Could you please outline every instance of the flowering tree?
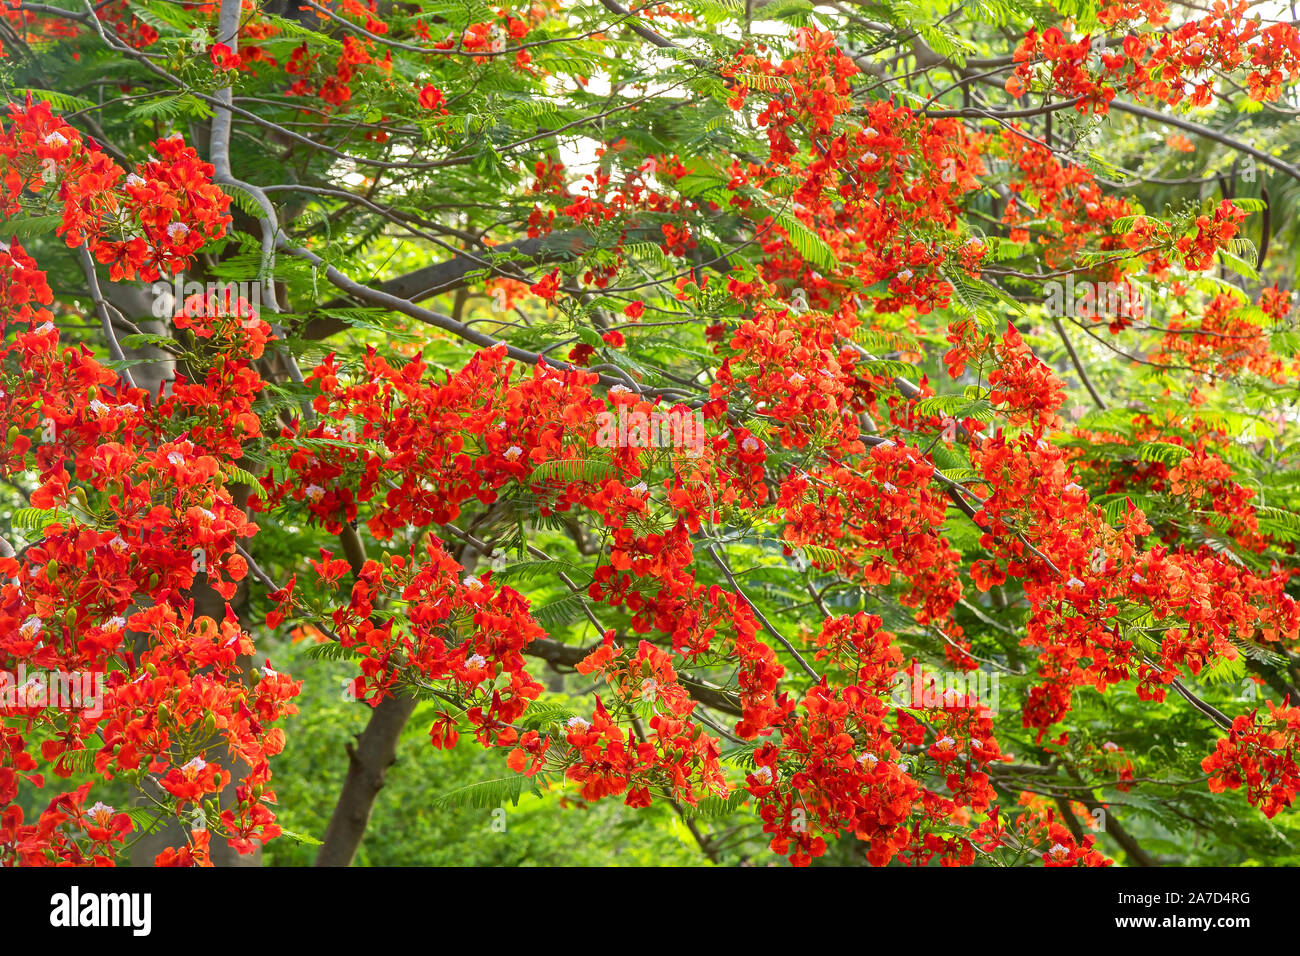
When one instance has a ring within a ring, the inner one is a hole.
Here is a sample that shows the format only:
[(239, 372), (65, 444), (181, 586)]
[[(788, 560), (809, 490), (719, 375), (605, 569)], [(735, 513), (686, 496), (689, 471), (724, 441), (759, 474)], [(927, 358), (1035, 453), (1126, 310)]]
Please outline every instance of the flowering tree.
[[(349, 692), (370, 706), (317, 862), (351, 862), (405, 724), (418, 720), (433, 746), (496, 748), (505, 778), (490, 799), (561, 784), (569, 800), (671, 805), (714, 862), (765, 847), (801, 866), (830, 852), (872, 863), (1101, 865), (1179, 862), (1203, 836), (1254, 854), (1283, 854), (1300, 775), (1297, 567), (1294, 270), (1300, 32), (1268, 6), (1063, 1), (1056, 10), (1012, 0), (814, 4), (801, 0), (480, 4), (476, 2), (9, 0), (0, 33), (7, 112), (0, 121), (0, 391), (9, 421), (1, 459), (8, 503), (0, 546), (0, 863), (112, 863), (169, 820), (180, 836), (155, 852), (158, 865), (198, 865), (281, 838), (272, 776), (303, 679), (276, 671), (272, 654), (292, 635), (353, 666)], [(97, 693), (63, 699), (74, 674)]]

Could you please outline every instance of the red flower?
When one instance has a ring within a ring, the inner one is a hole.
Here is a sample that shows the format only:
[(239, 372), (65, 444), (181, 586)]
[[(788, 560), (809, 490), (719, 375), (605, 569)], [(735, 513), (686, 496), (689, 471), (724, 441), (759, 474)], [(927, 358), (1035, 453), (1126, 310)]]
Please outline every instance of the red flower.
[(210, 59), (214, 67), (224, 70), (236, 69), (240, 66), (241, 56), (224, 43), (216, 43), (209, 50)]
[(529, 287), (531, 292), (540, 297), (547, 300), (553, 300), (558, 292), (559, 286), (559, 270), (555, 269), (548, 275)]
[(431, 85), (425, 85), (419, 93), (419, 105), (426, 110), (436, 110), (445, 115), (449, 112), (444, 107), (445, 101), (443, 91)]

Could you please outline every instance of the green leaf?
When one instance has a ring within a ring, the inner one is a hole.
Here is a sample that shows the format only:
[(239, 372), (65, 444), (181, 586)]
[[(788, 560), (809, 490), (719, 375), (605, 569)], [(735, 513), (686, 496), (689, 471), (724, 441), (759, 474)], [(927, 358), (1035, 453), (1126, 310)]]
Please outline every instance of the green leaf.
[(522, 775), (513, 775), (479, 782), (455, 789), (440, 795), (431, 802), (434, 807), (443, 808), (463, 807), (477, 809), (496, 809), (504, 806), (507, 800), (513, 806), (518, 806), (526, 784), (533, 795), (540, 795), (540, 791), (535, 783)]
[(266, 214), (260, 204), (250, 191), (240, 186), (224, 182), (221, 187), (239, 209), (254, 219), (260, 219)]
[(66, 522), (71, 516), (57, 509), (47, 510), (27, 507), (14, 510), (10, 516), (10, 524), (13, 528), (25, 531), (42, 531), (51, 524)]
[(572, 592), (560, 598), (533, 606), (531, 612), (534, 619), (541, 625), (549, 630), (561, 628), (573, 623), (583, 615), (584, 598)]
[(892, 378), (901, 376), (906, 377), (917, 373), (917, 366), (910, 363), (898, 360), (880, 359), (872, 359), (862, 361), (861, 366), (874, 374)]
[(493, 580), (511, 583), (529, 581), (539, 578), (554, 578), (558, 572), (562, 572), (589, 577), (587, 570), (581, 566), (559, 559), (527, 561), (515, 563), (494, 574)]
[(597, 484), (617, 475), (617, 470), (610, 462), (593, 457), (592, 459), (560, 459), (544, 462), (536, 467), (529, 478), (530, 484), (539, 484), (560, 479), (568, 483), (583, 482)]
[(772, 212), (773, 220), (786, 233), (791, 243), (808, 264), (814, 267), (823, 274), (832, 275), (839, 272), (840, 265), (830, 246), (793, 215), (785, 211)]
[(1249, 212), (1261, 212), (1269, 206), (1262, 198), (1247, 197), (1243, 198), (1236, 198), (1232, 200), (1233, 204), (1244, 211)]
[(9, 90), (11, 101), (23, 101), (29, 96), (35, 100), (42, 100), (49, 103), (54, 109), (60, 112), (69, 112), (94, 109), (97, 105), (89, 100), (66, 93), (40, 89), (24, 88)]
[(538, 729), (551, 724), (562, 724), (577, 714), (570, 708), (556, 704), (538, 702), (531, 705), (522, 717), (516, 722), (521, 726), (530, 729)]
[(62, 223), (62, 217), (58, 215), (44, 215), (46, 216), (26, 217), (6, 220), (0, 227), (0, 234), (8, 234), (20, 240), (29, 240), (33, 238), (52, 234)]
[(181, 344), (174, 338), (167, 335), (144, 333), (133, 333), (120, 338), (120, 343), (124, 349), (137, 350), (146, 346), (151, 346), (171, 351), (177, 350)]
[(814, 562), (820, 565), (837, 569), (842, 560), (841, 555), (832, 549), (809, 544), (803, 546), (801, 550)]
[(247, 470), (232, 463), (227, 462), (222, 464), (221, 471), (230, 483), (246, 485), (251, 493), (260, 498), (265, 497), (265, 490), (261, 484), (261, 480), (258, 476)]
[(725, 798), (714, 796), (709, 796), (699, 800), (697, 806), (683, 806), (681, 816), (685, 819), (715, 819), (729, 815), (740, 809), (751, 797), (748, 791), (742, 788), (736, 788)]
[(1143, 461), (1157, 462), (1170, 466), (1176, 464), (1191, 453), (1188, 449), (1173, 443), (1160, 441), (1144, 442), (1137, 448), (1138, 458)]

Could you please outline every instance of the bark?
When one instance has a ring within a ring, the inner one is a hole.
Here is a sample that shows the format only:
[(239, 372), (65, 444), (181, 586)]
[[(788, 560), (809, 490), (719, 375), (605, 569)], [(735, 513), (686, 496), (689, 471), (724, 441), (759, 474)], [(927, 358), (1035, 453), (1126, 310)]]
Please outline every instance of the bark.
[[(133, 322), (140, 331), (156, 335), (167, 335), (171, 324), (159, 316), (171, 317), (176, 309), (170, 281), (151, 284), (110, 283), (102, 287), (104, 298), (118, 311)], [(128, 359), (145, 360), (131, 369), (136, 385), (147, 390), (156, 397), (164, 386), (169, 387), (174, 378), (176, 364), (172, 356), (161, 348), (151, 345), (142, 345), (135, 348), (123, 348)], [(130, 335), (131, 329), (115, 325), (118, 336)]]
[[(1135, 865), (1143, 867), (1151, 867), (1159, 865), (1122, 826), (1112, 812), (1106, 809), (1105, 824), (1106, 832), (1125, 850), (1129, 858)], [(1084, 800), (1085, 806), (1094, 811), (1100, 805)]]
[[(412, 695), (387, 696), (373, 708), (366, 728), (346, 749), (349, 761), (347, 774), (315, 860), (315, 866), (349, 866), (353, 861), (367, 828), (375, 800), (386, 783), (387, 771), (395, 762), (400, 736), (418, 702)], [(365, 561), (365, 547), (355, 528), (345, 524), (339, 539), (355, 576), (359, 574)], [(454, 555), (466, 570), (472, 569), (478, 554), (471, 549), (458, 549)]]
[[(1126, 853), (1132, 865), (1143, 867), (1151, 867), (1160, 865), (1152, 856), (1143, 849), (1137, 841), (1122, 825), (1110, 807), (1103, 807), (1095, 798), (1091, 792), (1086, 791), (1078, 800), (1091, 812), (1102, 809), (1105, 829), (1107, 833)], [(1083, 779), (1075, 768), (1067, 767), (1068, 774), (1079, 783), (1083, 783)]]
[(386, 782), (387, 771), (396, 760), (396, 751), (400, 736), (417, 703), (416, 698), (389, 696), (373, 708), (367, 727), (347, 749), (349, 761), (347, 776), (324, 835), (314, 866), (349, 866), (353, 862), (369, 822), (375, 800)]
[[(315, 866), (350, 866), (354, 860), (369, 823), (375, 801), (386, 783), (388, 770), (394, 764), (401, 734), (418, 702), (413, 697), (387, 697), (373, 709), (367, 726), (354, 743), (347, 746), (348, 769), (341, 792), (328, 824), (315, 860)], [(741, 713), (739, 700), (720, 689), (680, 674), (679, 680), (695, 700), (718, 711), (737, 716)], [(524, 653), (558, 665), (571, 666), (583, 659), (592, 649), (559, 644), (542, 638), (530, 644)]]

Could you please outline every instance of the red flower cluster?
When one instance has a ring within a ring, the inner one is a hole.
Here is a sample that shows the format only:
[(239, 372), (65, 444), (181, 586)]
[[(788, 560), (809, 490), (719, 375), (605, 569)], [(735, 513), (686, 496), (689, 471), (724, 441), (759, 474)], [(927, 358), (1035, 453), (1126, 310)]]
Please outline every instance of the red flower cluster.
[[(1071, 43), (1056, 26), (1041, 33), (1031, 28), (1015, 52), (1016, 69), (1005, 84), (1012, 96), (1021, 96), (1032, 86), (1043, 86), (1066, 97), (1079, 98), (1076, 110), (1104, 114), (1119, 88), (1138, 99), (1149, 98), (1175, 106), (1187, 98), (1194, 107), (1212, 103), (1216, 77), (1239, 70), (1250, 70), (1244, 82), (1252, 100), (1268, 102), (1280, 98), (1285, 84), (1300, 75), (1300, 33), (1295, 24), (1280, 22), (1261, 28), (1259, 21), (1246, 16), (1251, 5), (1243, 0), (1232, 4), (1217, 0), (1204, 16), (1176, 27), (1127, 33), (1119, 49), (1092, 57), (1093, 38), (1087, 35)], [(1160, 0), (1149, 0), (1140, 4), (1111, 3), (1099, 16), (1106, 26), (1143, 15), (1150, 27), (1161, 27), (1168, 22), (1168, 7)]]
[(210, 181), (213, 169), (177, 136), (153, 143), (158, 158), (137, 165), (134, 172), (123, 179), (123, 171), (112, 160), (51, 112), (47, 102), (28, 103), (26, 107), (10, 104), (10, 125), (0, 129), (0, 212), (10, 216), (19, 209), (19, 199), (26, 191), (61, 207), (62, 223), (57, 231), (71, 247), (86, 244), (100, 262), (108, 263), (113, 280), (138, 278), (150, 280), (180, 272), (190, 264), (196, 251), (205, 243), (223, 235), (228, 224), (229, 197)]
[[(82, 349), (62, 348), (46, 307), (52, 297), (44, 277), (17, 242), (0, 253), (4, 290), (0, 321), (0, 383), (13, 427), (1, 465), (4, 474), (34, 473), (40, 483), (30, 502), (49, 515), (43, 536), (16, 558), (0, 559), (0, 666), (100, 676), (102, 699), (96, 708), (23, 707), (27, 732), (3, 731), (4, 767), (0, 771), (0, 862), (110, 862), (130, 828), (129, 819), (100, 804), (81, 810), (89, 786), (55, 798), (37, 822), (28, 825), (14, 799), (19, 778), (41, 785), (40, 763), (23, 742), (30, 732), (41, 731), (40, 758), (56, 776), (67, 777), (87, 759), (106, 778), (156, 773), (175, 810), (203, 807), (210, 827), (243, 853), (276, 834), (268, 759), (283, 748), (283, 734), (273, 725), (292, 710), (299, 684), (265, 666), (251, 686), (236, 658), (254, 653), (252, 641), (232, 615), (219, 622), (196, 614), (184, 594), (201, 581), (229, 600), (248, 567), (236, 544), (256, 531), (227, 489), (222, 463), (241, 457), (243, 441), (259, 432), (250, 403), (262, 385), (250, 365), (270, 331), (256, 316), (210, 314), (199, 301), (186, 306), (193, 328), (231, 332), (213, 341), (205, 383), (195, 386), (181, 377), (163, 400), (126, 386)], [(204, 862), (206, 835), (167, 861)], [(166, 185), (191, 154), (178, 144), (168, 154), (178, 162), (152, 181)], [(232, 799), (216, 795), (236, 772), (241, 777)], [(220, 767), (213, 753), (239, 766)], [(149, 607), (131, 614), (147, 594)]]
[(1269, 715), (1263, 720), (1258, 711), (1237, 716), (1227, 738), (1218, 740), (1215, 752), (1202, 760), (1202, 767), (1210, 776), (1209, 786), (1212, 793), (1245, 786), (1247, 799), (1270, 818), (1293, 803), (1300, 786), (1300, 765), (1296, 762), (1300, 749), (1300, 708), (1286, 705), (1276, 706), (1270, 701), (1268, 705)]

